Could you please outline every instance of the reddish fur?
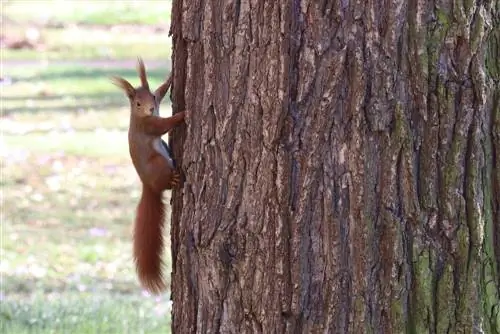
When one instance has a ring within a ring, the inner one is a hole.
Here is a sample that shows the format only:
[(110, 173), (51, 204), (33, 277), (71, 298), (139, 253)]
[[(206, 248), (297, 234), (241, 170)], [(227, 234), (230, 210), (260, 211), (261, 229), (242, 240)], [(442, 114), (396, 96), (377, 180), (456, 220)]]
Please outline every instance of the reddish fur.
[(137, 70), (141, 81), (141, 87), (135, 88), (125, 79), (113, 76), (112, 81), (126, 93), (131, 103), (131, 113), (128, 137), (130, 156), (143, 185), (142, 194), (137, 208), (137, 212), (134, 229), (133, 253), (139, 279), (143, 287), (153, 293), (159, 293), (165, 289), (162, 272), (163, 230), (165, 215), (165, 208), (162, 198), (163, 191), (178, 185), (180, 180), (180, 174), (172, 169), (162, 152), (158, 152), (155, 148), (154, 141), (184, 120), (184, 112), (177, 113), (171, 117), (165, 118), (157, 116), (159, 104), (168, 90), (172, 81), (171, 77), (156, 90), (154, 94), (150, 91), (143, 61), (139, 57)]
[(145, 66), (143, 60), (140, 58), (138, 58), (138, 63), (137, 68), (139, 75), (142, 87), (148, 89), (149, 91), (149, 85), (147, 79), (146, 71), (145, 70)]
[(144, 119), (142, 125), (143, 131), (149, 134), (159, 136), (164, 134), (181, 122), (182, 122), (185, 116), (185, 112), (179, 112), (170, 117), (164, 118), (155, 116), (149, 117)]
[(137, 213), (135, 222), (133, 251), (136, 268), (140, 282), (146, 289), (154, 293), (160, 293), (165, 287), (162, 271), (162, 261), (161, 256), (164, 248), (163, 233), (165, 214), (164, 205), (161, 192), (155, 192), (147, 186), (143, 185), (142, 195), (137, 208)]

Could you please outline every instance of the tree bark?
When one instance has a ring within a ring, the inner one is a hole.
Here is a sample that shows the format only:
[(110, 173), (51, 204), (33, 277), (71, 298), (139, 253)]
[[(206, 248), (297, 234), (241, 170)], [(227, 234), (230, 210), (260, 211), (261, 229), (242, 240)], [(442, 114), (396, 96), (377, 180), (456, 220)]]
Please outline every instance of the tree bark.
[(500, 52), (500, 3), (493, 1), (434, 1), (412, 0), (324, 1), (314, 0), (238, 1), (173, 0), (172, 19), (174, 81), (172, 97), (175, 110), (187, 109), (186, 126), (174, 131), (172, 144), (185, 177), (183, 188), (173, 193), (172, 244), (173, 332), (178, 333), (500, 333)]

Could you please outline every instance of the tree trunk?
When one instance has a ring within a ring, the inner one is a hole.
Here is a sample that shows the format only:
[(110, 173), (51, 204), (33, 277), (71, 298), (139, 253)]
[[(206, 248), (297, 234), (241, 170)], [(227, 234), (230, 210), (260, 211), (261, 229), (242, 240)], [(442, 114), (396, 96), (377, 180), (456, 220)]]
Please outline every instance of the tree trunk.
[(186, 180), (182, 189), (173, 193), (172, 247), (173, 332), (180, 333), (500, 333), (500, 53), (500, 3), (493, 1), (402, 1), (238, 0), (234, 1), (174, 0), (172, 18), (174, 81), (173, 92), (174, 110), (187, 109), (187, 125), (174, 131), (173, 145)]

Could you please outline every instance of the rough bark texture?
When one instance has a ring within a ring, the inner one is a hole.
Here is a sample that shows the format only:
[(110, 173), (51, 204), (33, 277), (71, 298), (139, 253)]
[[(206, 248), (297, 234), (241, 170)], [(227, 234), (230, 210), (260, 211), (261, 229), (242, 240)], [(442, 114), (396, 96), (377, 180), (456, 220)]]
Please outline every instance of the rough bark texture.
[(500, 53), (500, 3), (493, 1), (356, 0), (352, 1), (284, 0), (174, 0), (172, 18), (174, 81), (174, 110), (187, 109), (187, 126), (174, 131), (174, 151), (185, 174), (184, 188), (173, 194), (172, 250), (173, 329), (175, 333), (478, 333), (500, 333)]

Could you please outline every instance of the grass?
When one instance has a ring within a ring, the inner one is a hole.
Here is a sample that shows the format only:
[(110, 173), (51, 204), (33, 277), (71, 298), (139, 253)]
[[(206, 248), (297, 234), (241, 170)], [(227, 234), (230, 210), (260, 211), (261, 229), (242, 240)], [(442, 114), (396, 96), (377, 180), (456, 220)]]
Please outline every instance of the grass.
[[(72, 44), (68, 36), (69, 52), (57, 51), (60, 40), (54, 39), (54, 60), (38, 62), (43, 57), (28, 50), (2, 50), (2, 64), (0, 142), (1, 176), (0, 285), (0, 333), (170, 333), (170, 297), (168, 292), (157, 297), (151, 296), (139, 288), (133, 265), (131, 250), (132, 222), (140, 191), (140, 183), (130, 162), (127, 145), (128, 103), (123, 93), (110, 83), (109, 75), (121, 75), (137, 86), (138, 82), (134, 64), (137, 50), (131, 36), (115, 31), (117, 38), (106, 45), (104, 38), (90, 46), (80, 40)], [(168, 37), (156, 34), (165, 37), (165, 43), (158, 47), (158, 38), (143, 42), (162, 52), (143, 54), (152, 87), (159, 85), (168, 73)], [(107, 24), (113, 20), (102, 13), (96, 2), (85, 2), (89, 7), (87, 14), (79, 9), (69, 12), (49, 11), (55, 15), (49, 22)], [(151, 3), (150, 13), (158, 14), (156, 19), (140, 14), (123, 19), (127, 22), (159, 22), (158, 5)], [(37, 11), (34, 5), (16, 17), (19, 28), (30, 21)], [(112, 55), (129, 61), (102, 60), (102, 56), (91, 50), (109, 47)], [(21, 1), (2, 2), (3, 14), (14, 15)], [(88, 51), (89, 62), (80, 62), (78, 47)], [(170, 269), (169, 244), (165, 256), (167, 279)], [(10, 61), (10, 57), (19, 59), (25, 56), (31, 61), (25, 64)], [(164, 116), (170, 114), (169, 103), (165, 100), (161, 112)], [(122, 4), (107, 2), (105, 6), (119, 8)], [(62, 28), (55, 28), (55, 34), (66, 34)], [(69, 59), (63, 63), (57, 59)]]
[[(130, 55), (130, 45), (134, 45), (135, 53), (146, 56), (150, 59), (169, 59), (171, 46), (167, 31), (151, 31), (151, 29), (137, 30), (133, 28), (127, 28), (126, 32), (113, 30), (107, 27), (91, 27), (79, 26), (72, 29), (46, 28), (40, 29), (40, 40), (35, 48), (17, 50), (7, 49), (2, 49), (2, 59), (7, 60), (54, 60), (77, 59), (93, 59), (97, 58), (110, 59), (127, 59)], [(25, 31), (21, 29), (11, 28), (10, 33), (13, 39), (22, 39)], [(162, 41), (161, 45), (157, 41)]]
[(21, 23), (40, 24), (54, 26), (66, 24), (88, 24), (113, 25), (118, 23), (123, 24), (153, 24), (160, 25), (168, 24), (170, 20), (171, 1), (140, 0), (130, 1), (121, 1), (117, 0), (111, 1), (103, 1), (95, 0), (82, 2), (78, 2), (71, 0), (11, 0), (2, 2), (3, 10), (4, 14), (15, 19), (16, 21)]
[(130, 55), (130, 46), (133, 45), (136, 52), (146, 56), (150, 59), (167, 59), (170, 55), (171, 44), (168, 35), (170, 20), (171, 1), (68, 1), (56, 0), (49, 1), (23, 0), (2, 2), (2, 34), (6, 33), (8, 41), (19, 40), (30, 40), (34, 46), (17, 50), (8, 48), (2, 50), (2, 60), (29, 60), (90, 59), (98, 58), (115, 59), (127, 59)]
[[(0, 313), (0, 332), (21, 334), (26, 333), (133, 333), (165, 333), (170, 332), (165, 319), (165, 315), (170, 307), (169, 304), (159, 305), (155, 300), (142, 297), (126, 297), (111, 294), (98, 296), (83, 292), (75, 294), (60, 294), (56, 293), (34, 296), (28, 304), (23, 301), (11, 301), (2, 307)], [(117, 309), (117, 304), (121, 305)]]
[[(116, 68), (112, 71), (100, 68), (51, 65), (9, 69), (8, 75), (13, 79), (13, 84), (2, 88), (1, 150), (2, 154), (2, 224), (1, 247), (2, 303), (0, 307), (1, 325), (10, 328), (7, 332), (24, 333), (53, 333), (70, 327), (74, 333), (125, 332), (136, 333), (139, 328), (148, 333), (169, 331), (168, 294), (156, 299), (143, 294), (137, 283), (131, 256), (131, 225), (140, 189), (137, 177), (129, 160), (127, 148), (127, 134), (128, 114), (126, 97), (107, 80), (111, 72), (125, 76), (134, 83), (133, 70)], [(167, 70), (160, 68), (149, 70), (151, 84), (158, 85)], [(168, 104), (164, 103), (162, 114), (169, 114)], [(166, 255), (168, 273), (169, 254)]]
[[(128, 68), (112, 68), (75, 63), (68, 65), (56, 65), (52, 63), (48, 65), (43, 65), (19, 66), (14, 69), (9, 68), (2, 73), (14, 83), (3, 88), (2, 100), (4, 115), (15, 120), (25, 120), (24, 124), (38, 124), (45, 118), (53, 122), (70, 122), (75, 126), (81, 126), (80, 122), (91, 123), (86, 125), (91, 128), (98, 127), (104, 121), (109, 127), (110, 115), (113, 122), (121, 127), (126, 127), (128, 123), (128, 106), (124, 94), (111, 84), (110, 79), (111, 74), (124, 77), (136, 86), (140, 84), (135, 69), (135, 63), (131, 62)], [(148, 65), (148, 59), (145, 60), (151, 87), (156, 87), (162, 82), (169, 72), (166, 62), (161, 63), (156, 69)], [(120, 113), (123, 117), (111, 114), (118, 111), (118, 107), (123, 109)], [(63, 114), (55, 117), (54, 113), (59, 111)]]

